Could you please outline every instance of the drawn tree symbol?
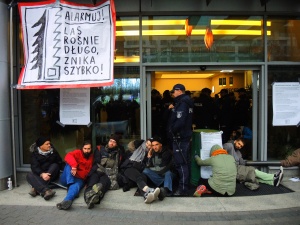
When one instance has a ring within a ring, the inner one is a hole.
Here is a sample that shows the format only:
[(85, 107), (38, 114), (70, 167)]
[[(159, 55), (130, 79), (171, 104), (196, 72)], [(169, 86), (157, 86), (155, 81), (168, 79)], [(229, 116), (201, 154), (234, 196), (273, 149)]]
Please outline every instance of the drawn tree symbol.
[(42, 76), (42, 66), (43, 56), (44, 38), (45, 29), (46, 17), (46, 10), (45, 10), (43, 15), (42, 16), (32, 27), (33, 28), (41, 25), (40, 29), (35, 33), (34, 37), (36, 37), (36, 39), (32, 46), (33, 48), (35, 45), (35, 48), (33, 52), (31, 53), (33, 54), (37, 53), (35, 57), (32, 59), (31, 63), (36, 62), (32, 67), (31, 70), (39, 68), (38, 69), (38, 80), (40, 80)]

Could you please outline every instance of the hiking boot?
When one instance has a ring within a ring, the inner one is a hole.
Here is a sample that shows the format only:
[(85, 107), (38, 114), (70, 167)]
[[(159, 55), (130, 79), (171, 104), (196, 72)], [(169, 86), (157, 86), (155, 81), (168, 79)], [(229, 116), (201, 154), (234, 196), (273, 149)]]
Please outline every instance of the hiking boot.
[(166, 196), (167, 190), (165, 188), (161, 187), (160, 190), (160, 194), (159, 192), (158, 198), (160, 201), (164, 201), (163, 200)]
[(213, 193), (207, 189), (205, 185), (199, 185), (196, 190), (194, 194), (192, 195), (195, 197), (201, 197), (202, 194), (207, 194), (205, 193), (210, 194)]
[(281, 166), (279, 171), (277, 171), (274, 175), (274, 186), (276, 186), (276, 187), (280, 185), (278, 184), (280, 184), (282, 180), (284, 175), (283, 172), (283, 167)]
[(86, 191), (84, 194), (84, 199), (85, 197), (86, 202), (96, 194), (98, 194), (93, 190), (89, 190), (90, 191)]
[(90, 209), (94, 208), (94, 205), (98, 203), (100, 199), (98, 194), (93, 195), (90, 199), (87, 200), (87, 205), (88, 209)]
[(92, 186), (92, 190), (99, 195), (100, 198), (104, 197), (103, 196), (103, 191), (102, 193), (103, 185), (100, 183), (98, 183)]
[(33, 197), (36, 197), (37, 195), (37, 191), (33, 188), (31, 188), (29, 193), (27, 193)]
[(72, 204), (72, 200), (65, 200), (61, 202), (56, 205), (59, 210), (66, 210), (70, 208)]
[(44, 199), (47, 200), (51, 199), (55, 194), (56, 192), (50, 189), (49, 189), (45, 191), (44, 195)]

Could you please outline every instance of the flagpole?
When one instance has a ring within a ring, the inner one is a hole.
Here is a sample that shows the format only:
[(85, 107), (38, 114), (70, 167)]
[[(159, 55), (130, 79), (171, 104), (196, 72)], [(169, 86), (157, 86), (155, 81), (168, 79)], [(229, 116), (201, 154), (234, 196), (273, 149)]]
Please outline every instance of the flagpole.
[(9, 31), (10, 33), (9, 37), (10, 47), (10, 85), (11, 83), (10, 92), (10, 98), (11, 104), (10, 102), (11, 108), (11, 128), (12, 144), (12, 148), (13, 166), (13, 170), (14, 186), (17, 187), (17, 182), (16, 163), (16, 155), (15, 136), (15, 126), (14, 107), (14, 94), (13, 81), (14, 83), (13, 74), (13, 18), (13, 6), (15, 5), (14, 0), (12, 0), (10, 4), (9, 3), (8, 8), (10, 11), (10, 27)]

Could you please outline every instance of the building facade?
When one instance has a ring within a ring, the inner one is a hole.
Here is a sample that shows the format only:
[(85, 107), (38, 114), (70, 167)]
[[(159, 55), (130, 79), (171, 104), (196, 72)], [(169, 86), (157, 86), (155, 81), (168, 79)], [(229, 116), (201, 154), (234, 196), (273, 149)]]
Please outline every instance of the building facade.
[[(3, 51), (0, 55), (0, 62), (3, 79), (0, 115), (1, 116), (0, 139), (7, 143), (12, 154), (8, 155), (1, 150), (0, 162), (6, 172), (0, 175), (2, 182), (9, 176), (13, 176), (16, 170), (25, 171), (29, 170), (29, 146), (41, 135), (50, 136), (54, 144), (62, 156), (80, 145), (84, 139), (92, 139), (94, 144), (104, 144), (111, 133), (118, 133), (122, 138), (122, 143), (126, 146), (130, 140), (149, 137), (155, 134), (164, 135), (164, 118), (155, 98), (153, 89), (157, 90), (161, 95), (178, 83), (183, 83), (194, 98), (204, 87), (212, 90), (212, 97), (219, 93), (221, 89), (225, 89), (238, 99), (237, 89), (245, 88), (251, 101), (251, 106), (248, 111), (249, 120), (244, 124), (252, 129), (253, 136), (248, 149), (248, 160), (259, 161), (268, 161), (281, 159), (300, 144), (300, 128), (296, 126), (273, 126), (272, 83), (277, 82), (299, 82), (300, 74), (300, 2), (292, 0), (233, 0), (224, 2), (224, 0), (189, 0), (185, 1), (171, 0), (114, 0), (117, 14), (114, 75), (115, 83), (110, 87), (90, 88), (91, 126), (63, 126), (59, 125), (59, 105), (60, 89), (34, 90), (16, 90), (11, 88), (17, 81), (20, 70), (24, 63), (18, 11), (16, 6), (7, 9), (9, 2), (0, 1), (2, 31), (7, 31), (11, 27), (11, 32), (2, 32), (0, 42)], [(74, 1), (72, 2), (85, 3), (89, 1)], [(219, 124), (211, 128), (220, 129)]]

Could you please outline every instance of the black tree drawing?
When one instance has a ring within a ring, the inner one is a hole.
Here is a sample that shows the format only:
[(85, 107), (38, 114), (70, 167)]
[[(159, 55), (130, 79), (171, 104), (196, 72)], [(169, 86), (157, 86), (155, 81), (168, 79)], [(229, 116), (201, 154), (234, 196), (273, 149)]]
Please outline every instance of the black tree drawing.
[(42, 76), (42, 68), (43, 56), (44, 38), (45, 29), (46, 17), (46, 10), (45, 10), (43, 15), (42, 16), (32, 27), (33, 28), (41, 25), (40, 29), (35, 33), (34, 37), (36, 37), (36, 39), (32, 46), (33, 48), (35, 45), (35, 48), (33, 52), (31, 53), (33, 54), (37, 53), (35, 57), (32, 59), (31, 63), (36, 62), (32, 67), (31, 70), (39, 68), (38, 69), (38, 80), (40, 80)]

